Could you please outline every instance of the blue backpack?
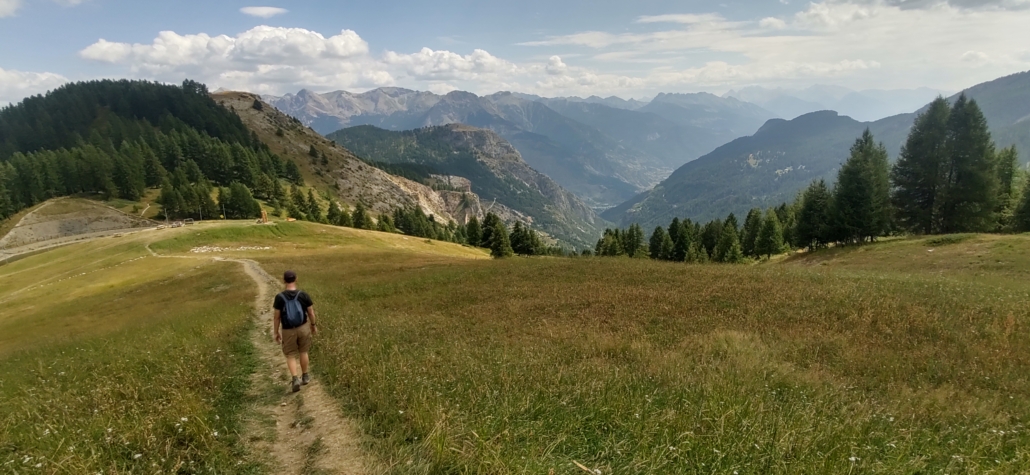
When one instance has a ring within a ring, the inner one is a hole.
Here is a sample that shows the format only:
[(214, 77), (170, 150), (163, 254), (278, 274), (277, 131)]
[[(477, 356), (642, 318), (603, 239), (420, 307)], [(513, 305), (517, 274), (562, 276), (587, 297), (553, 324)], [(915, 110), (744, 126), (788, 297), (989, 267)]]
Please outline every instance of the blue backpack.
[(281, 312), (281, 322), (284, 329), (296, 328), (302, 326), (306, 321), (306, 317), (304, 309), (299, 300), (299, 292), (291, 299), (284, 291), (281, 295), (285, 302), (284, 308)]

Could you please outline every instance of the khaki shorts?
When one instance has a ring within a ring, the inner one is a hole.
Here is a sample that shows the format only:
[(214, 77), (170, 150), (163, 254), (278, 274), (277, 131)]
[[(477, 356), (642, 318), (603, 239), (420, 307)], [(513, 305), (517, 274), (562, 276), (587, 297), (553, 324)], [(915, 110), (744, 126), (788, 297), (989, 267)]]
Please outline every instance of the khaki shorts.
[(308, 353), (310, 349), (312, 339), (310, 322), (306, 322), (303, 326), (290, 329), (282, 329), (282, 349), (285, 356), (295, 356), (301, 353)]

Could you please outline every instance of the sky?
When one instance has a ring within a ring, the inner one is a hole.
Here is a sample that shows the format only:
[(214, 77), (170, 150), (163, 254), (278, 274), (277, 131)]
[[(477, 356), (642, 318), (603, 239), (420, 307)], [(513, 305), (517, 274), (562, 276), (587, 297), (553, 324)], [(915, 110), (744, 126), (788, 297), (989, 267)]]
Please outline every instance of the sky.
[(319, 92), (337, 90), (362, 91), (388, 85), (443, 93), (459, 89), (481, 94), (507, 90), (550, 96), (591, 95), (649, 98), (660, 92), (722, 92), (746, 86), (798, 88), (816, 84), (837, 85), (859, 90), (928, 87), (950, 92), (1030, 68), (1030, 0), (755, 0), (693, 1), (640, 0), (610, 1), (521, 0), (516, 2), (438, 1), (299, 0), (265, 3), (249, 1), (51, 0), (0, 0), (0, 105), (74, 81), (104, 78), (135, 78), (177, 83), (188, 77), (211, 87), (278, 95), (306, 88)]

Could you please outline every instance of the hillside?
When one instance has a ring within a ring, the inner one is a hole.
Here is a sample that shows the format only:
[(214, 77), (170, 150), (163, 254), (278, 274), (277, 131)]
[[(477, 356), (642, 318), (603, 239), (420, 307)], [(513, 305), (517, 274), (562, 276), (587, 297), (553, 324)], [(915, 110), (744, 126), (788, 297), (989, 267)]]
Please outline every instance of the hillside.
[(403, 132), (394, 132), (370, 126), (362, 126), (344, 129), (330, 134), (329, 138), (363, 157), (393, 164), (416, 164), (426, 166), (435, 174), (459, 177), (469, 181), (470, 188), (485, 201), (495, 202), (526, 216), (533, 227), (569, 244), (588, 247), (600, 233), (604, 223), (589, 207), (549, 178), (530, 167), (512, 145), (491, 131), (462, 125), (453, 124), (446, 126), (429, 127)]
[[(502, 206), (492, 208), (480, 202), (479, 196), (474, 193), (434, 188), (422, 182), (394, 175), (363, 161), (350, 151), (336, 144), (266, 103), (259, 111), (252, 106), (259, 97), (247, 93), (223, 92), (212, 95), (218, 103), (236, 112), (247, 126), (252, 130), (279, 155), (296, 163), (310, 186), (328, 191), (352, 207), (359, 202), (363, 203), (375, 214), (391, 213), (394, 209), (419, 206), (425, 214), (440, 218), (443, 222), (452, 221), (463, 223), (473, 216), (482, 219), (487, 211), (492, 211), (508, 223), (517, 221), (528, 222), (524, 215)], [(325, 158), (325, 162), (308, 155), (312, 146)]]
[[(326, 135), (344, 126), (371, 125), (391, 130), (405, 130), (425, 126), (459, 123), (493, 130), (515, 146), (529, 165), (547, 175), (596, 209), (605, 209), (620, 203), (664, 179), (675, 168), (738, 136), (736, 127), (751, 133), (762, 123), (750, 116), (757, 113), (764, 119), (772, 116), (737, 100), (706, 96), (700, 104), (687, 104), (685, 99), (673, 108), (680, 113), (671, 120), (658, 114), (640, 112), (642, 104), (635, 101), (594, 98), (549, 99), (523, 94), (502, 92), (483, 97), (458, 90), (444, 95), (394, 88), (383, 88), (359, 94), (342, 91), (320, 94), (305, 91), (268, 100), (272, 104)], [(717, 111), (718, 120), (706, 120), (711, 111)]]
[[(831, 111), (809, 113), (789, 121), (778, 119), (770, 120), (754, 135), (737, 139), (680, 168), (653, 189), (603, 213), (605, 219), (625, 225), (635, 222), (648, 226), (666, 222), (675, 216), (707, 221), (732, 212), (742, 216), (752, 207), (766, 207), (793, 200), (797, 192), (815, 179), (824, 178), (833, 182), (838, 167), (848, 156), (849, 147), (865, 128), (869, 128), (877, 141), (885, 143), (892, 160), (896, 158), (915, 117), (915, 113), (890, 117), (873, 122), (860, 122)], [(966, 90), (966, 94), (977, 101), (986, 117), (994, 140), (998, 148), (1016, 145), (1023, 163), (1030, 161), (1030, 107), (1030, 71), (978, 85)]]
[(44, 203), (17, 220), (8, 232), (0, 238), (0, 248), (5, 256), (31, 250), (37, 245), (50, 245), (69, 242), (85, 237), (103, 235), (137, 230), (154, 227), (158, 223), (133, 215), (127, 214), (92, 200), (77, 198), (59, 198)]
[(660, 93), (650, 103), (638, 109), (642, 112), (650, 112), (661, 116), (681, 125), (698, 127), (720, 133), (724, 136), (737, 137), (753, 134), (765, 121), (776, 117), (776, 115), (756, 105), (729, 97), (724, 98), (707, 93), (683, 94)]

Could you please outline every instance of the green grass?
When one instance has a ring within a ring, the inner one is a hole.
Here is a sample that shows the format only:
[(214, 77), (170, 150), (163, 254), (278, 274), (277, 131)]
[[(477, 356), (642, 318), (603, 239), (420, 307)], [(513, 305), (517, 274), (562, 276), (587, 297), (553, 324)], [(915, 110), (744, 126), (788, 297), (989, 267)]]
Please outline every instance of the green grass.
[[(381, 455), (397, 473), (576, 473), (576, 462), (606, 473), (939, 473), (1020, 473), (1030, 469), (1030, 378), (1030, 341), (1026, 340), (1028, 285), (1020, 280), (1000, 288), (990, 283), (1026, 271), (983, 264), (975, 257), (980, 246), (1011, 258), (1029, 248), (1023, 237), (980, 237), (946, 247), (965, 257), (949, 269), (917, 272), (896, 258), (920, 258), (928, 250), (923, 242), (900, 242), (831, 252), (827, 267), (790, 260), (785, 264), (758, 266), (694, 266), (616, 259), (514, 259), (503, 261), (465, 261), (395, 252), (360, 254), (332, 250), (312, 255), (258, 257), (267, 270), (294, 268), (315, 300), (323, 325), (313, 353), (314, 369), (348, 411), (359, 416)], [(1002, 268), (991, 281), (977, 277)]]
[(109, 238), (57, 249), (0, 267), (0, 427), (0, 473), (255, 473), (262, 469), (242, 450), (239, 437), (250, 374), (258, 363), (248, 340), (253, 284), (236, 263), (151, 258), (140, 242)]

